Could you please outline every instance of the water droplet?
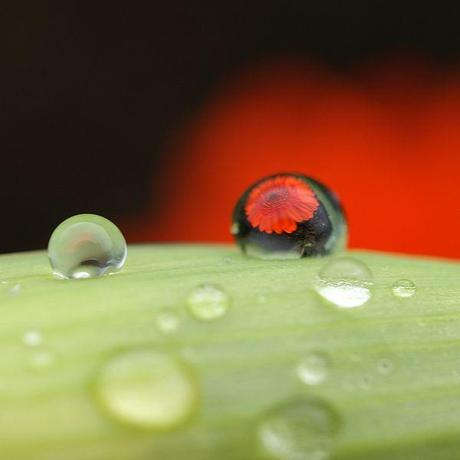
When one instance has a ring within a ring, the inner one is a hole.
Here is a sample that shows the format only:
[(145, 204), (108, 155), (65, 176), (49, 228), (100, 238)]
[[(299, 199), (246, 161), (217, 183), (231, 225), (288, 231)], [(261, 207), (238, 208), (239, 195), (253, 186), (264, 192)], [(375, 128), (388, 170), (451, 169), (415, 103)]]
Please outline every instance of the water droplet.
[(23, 336), (23, 340), (24, 344), (30, 347), (34, 347), (39, 346), (42, 342), (43, 338), (40, 332), (36, 330), (31, 330), (26, 332)]
[(252, 185), (244, 192), (234, 209), (231, 231), (242, 251), (251, 256), (264, 259), (294, 259), (327, 254), (345, 249), (347, 236), (347, 226), (342, 208), (335, 194), (324, 185), (309, 177), (297, 174), (280, 174), (263, 178)]
[(108, 413), (121, 422), (144, 429), (163, 430), (171, 429), (183, 423), (192, 415), (197, 404), (198, 396), (198, 391), (190, 370), (181, 362), (169, 355), (154, 349), (139, 349), (118, 354), (107, 362), (100, 373), (97, 381), (98, 395), (103, 406)]
[(316, 352), (312, 352), (305, 357), (298, 365), (296, 370), (299, 378), (302, 382), (308, 385), (318, 385), (324, 382), (328, 376), (329, 368), (329, 362), (328, 358), (324, 354)]
[(339, 429), (340, 423), (338, 416), (329, 405), (318, 399), (292, 401), (277, 408), (264, 419), (259, 426), (258, 434), (262, 445), (267, 453), (280, 460), (326, 460), (331, 457), (334, 438)]
[(267, 297), (264, 295), (259, 295), (257, 298), (257, 302), (260, 304), (265, 304), (267, 301)]
[(195, 288), (189, 295), (187, 299), (187, 306), (191, 314), (197, 319), (207, 321), (213, 320), (219, 318), (225, 314), (230, 305), (230, 297), (222, 290), (218, 287), (210, 284), (205, 284)]
[(13, 296), (19, 295), (22, 289), (22, 288), (21, 284), (17, 283), (8, 289), (8, 293)]
[(364, 305), (372, 296), (373, 277), (368, 267), (362, 262), (350, 257), (341, 257), (329, 261), (321, 270), (316, 278), (314, 286), (316, 291), (320, 296), (336, 306), (344, 308), (352, 308)]
[(377, 364), (377, 369), (379, 373), (383, 375), (387, 375), (390, 374), (393, 370), (393, 363), (388, 359), (381, 359)]
[(416, 292), (416, 286), (411, 280), (405, 279), (400, 279), (393, 284), (392, 289), (394, 296), (401, 298), (405, 298), (412, 297)]
[(35, 353), (32, 358), (32, 364), (34, 367), (41, 368), (47, 367), (53, 363), (54, 359), (53, 354), (47, 351), (41, 351)]
[(360, 388), (364, 390), (369, 390), (371, 387), (371, 380), (369, 376), (363, 376), (358, 382), (359, 389)]
[(158, 328), (164, 333), (168, 334), (175, 332), (179, 328), (180, 324), (180, 318), (177, 313), (173, 311), (163, 310), (158, 314), (156, 319)]
[(57, 277), (79, 279), (95, 277), (119, 270), (125, 263), (127, 252), (126, 242), (120, 230), (110, 221), (100, 216), (89, 214), (82, 214), (71, 217), (60, 224), (53, 233), (49, 241), (48, 252), (49, 259), (54, 273)]

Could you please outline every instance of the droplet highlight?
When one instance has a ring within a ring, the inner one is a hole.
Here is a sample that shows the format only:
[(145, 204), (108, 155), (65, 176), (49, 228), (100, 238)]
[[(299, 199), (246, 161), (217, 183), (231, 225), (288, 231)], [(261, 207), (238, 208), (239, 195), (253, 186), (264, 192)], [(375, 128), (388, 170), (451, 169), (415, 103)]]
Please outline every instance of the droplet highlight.
[(367, 303), (372, 297), (373, 280), (373, 276), (369, 268), (362, 262), (351, 257), (341, 257), (329, 261), (321, 270), (315, 280), (314, 285), (315, 290), (322, 298), (340, 308), (352, 308), (361, 306)]
[(318, 399), (305, 399), (292, 401), (275, 409), (260, 423), (258, 433), (260, 442), (264, 451), (279, 460), (328, 460), (332, 456), (334, 439), (339, 430), (340, 422), (338, 415), (326, 402)]
[(401, 298), (408, 298), (413, 296), (416, 292), (416, 287), (415, 283), (410, 280), (406, 279), (400, 279), (393, 284), (392, 288), (392, 292), (394, 296)]
[(71, 217), (60, 224), (53, 233), (50, 239), (48, 247), (48, 255), (54, 274), (60, 278), (70, 278), (77, 279), (90, 278), (112, 273), (121, 269), (125, 262), (127, 254), (127, 245), (121, 232), (112, 222), (100, 216), (89, 214), (82, 214)]
[(141, 349), (121, 353), (109, 360), (102, 369), (97, 380), (97, 391), (99, 399), (106, 412), (119, 421), (138, 428), (156, 430), (167, 430), (172, 429), (186, 422), (192, 415), (198, 403), (198, 392), (196, 383), (189, 368), (183, 363), (170, 355), (154, 349)]
[(302, 359), (297, 366), (296, 372), (301, 382), (307, 385), (318, 385), (322, 383), (327, 379), (329, 371), (329, 359), (325, 354), (317, 352), (312, 352)]
[(197, 287), (190, 293), (186, 301), (187, 308), (194, 318), (204, 321), (211, 321), (220, 318), (226, 313), (230, 306), (231, 301), (227, 293), (217, 286), (209, 284), (205, 284)]

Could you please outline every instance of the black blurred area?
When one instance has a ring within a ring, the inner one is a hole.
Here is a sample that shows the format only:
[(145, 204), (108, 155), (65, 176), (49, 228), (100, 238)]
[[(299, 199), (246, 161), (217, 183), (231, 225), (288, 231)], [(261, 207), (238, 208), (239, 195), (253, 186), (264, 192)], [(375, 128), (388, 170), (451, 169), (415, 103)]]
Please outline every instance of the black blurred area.
[(0, 252), (14, 251), (44, 247), (53, 228), (64, 218), (80, 212), (96, 212), (115, 219), (141, 211), (148, 204), (150, 182), (161, 172), (163, 144), (185, 119), (197, 110), (212, 90), (240, 67), (261, 59), (280, 56), (302, 56), (333, 68), (340, 72), (393, 52), (426, 56), (438, 66), (456, 65), (460, 52), (459, 9), (432, 2), (426, 4), (409, 2), (395, 6), (388, 2), (316, 2), (302, 1), (196, 2), (174, 0), (142, 4), (134, 2), (3, 2), (0, 7), (0, 53), (1, 57), (0, 94), (1, 213), (4, 221), (0, 231)]

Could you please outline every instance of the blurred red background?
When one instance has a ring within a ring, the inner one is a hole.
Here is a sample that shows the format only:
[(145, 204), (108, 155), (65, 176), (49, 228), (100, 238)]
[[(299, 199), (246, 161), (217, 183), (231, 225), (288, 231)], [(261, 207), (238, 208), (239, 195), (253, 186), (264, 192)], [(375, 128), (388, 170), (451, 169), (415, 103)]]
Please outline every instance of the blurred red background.
[(350, 247), (460, 258), (460, 195), (459, 191), (460, 159), (460, 74), (455, 71), (439, 73), (427, 63), (406, 58), (371, 65), (347, 75), (331, 72), (314, 66), (292, 62), (279, 62), (252, 67), (232, 78), (211, 97), (201, 110), (168, 144), (165, 164), (161, 175), (152, 186), (153, 209), (125, 223), (128, 238), (133, 241), (231, 241), (229, 229), (233, 205), (246, 187), (264, 175), (287, 171), (300, 172), (318, 179), (337, 191), (349, 217)]

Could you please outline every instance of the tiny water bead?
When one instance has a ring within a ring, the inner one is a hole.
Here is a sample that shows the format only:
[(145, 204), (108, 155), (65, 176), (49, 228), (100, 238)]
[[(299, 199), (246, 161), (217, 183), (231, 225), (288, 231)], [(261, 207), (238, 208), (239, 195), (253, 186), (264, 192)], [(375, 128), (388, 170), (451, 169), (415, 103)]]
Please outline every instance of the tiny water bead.
[(127, 248), (125, 240), (119, 229), (110, 221), (100, 216), (89, 214), (82, 214), (71, 217), (60, 224), (54, 231), (50, 239), (48, 249), (48, 255), (54, 274), (58, 277), (79, 279), (99, 276), (117, 271), (124, 265), (127, 254)]
[(35, 330), (29, 330), (24, 334), (22, 339), (25, 345), (29, 346), (30, 347), (34, 347), (38, 346), (42, 343), (43, 339), (42, 335), (39, 331)]
[(22, 290), (22, 288), (21, 284), (17, 283), (16, 283), (8, 289), (8, 293), (12, 296), (16, 296), (20, 294)]
[(327, 379), (329, 371), (329, 359), (325, 354), (318, 352), (312, 352), (306, 356), (303, 360), (301, 360), (296, 369), (297, 375), (302, 382), (308, 385), (318, 385), (322, 383)]
[(394, 296), (401, 298), (405, 298), (412, 297), (416, 292), (416, 287), (415, 283), (410, 280), (406, 279), (400, 279), (393, 284), (392, 288), (392, 292)]
[(203, 284), (193, 289), (188, 296), (186, 303), (188, 309), (192, 315), (197, 319), (205, 321), (210, 321), (222, 317), (227, 311), (230, 306), (231, 300), (227, 293), (217, 286), (210, 284)]
[(382, 375), (386, 375), (390, 374), (393, 370), (393, 363), (388, 359), (385, 358), (380, 360), (377, 364), (377, 368), (378, 372)]
[(169, 334), (173, 333), (180, 327), (180, 316), (176, 312), (167, 310), (163, 310), (158, 313), (156, 320), (158, 328), (162, 333)]
[(327, 460), (331, 458), (334, 439), (340, 427), (340, 419), (334, 410), (325, 402), (319, 399), (305, 399), (292, 401), (275, 409), (260, 423), (258, 433), (262, 447), (271, 457), (281, 460)]
[(120, 353), (107, 362), (100, 373), (97, 382), (98, 395), (103, 406), (108, 413), (120, 422), (143, 429), (158, 430), (166, 430), (174, 428), (188, 420), (193, 413), (198, 403), (198, 390), (190, 369), (174, 357), (155, 349), (139, 349)]
[(340, 257), (329, 261), (321, 270), (317, 276), (314, 283), (314, 287), (317, 293), (324, 299), (338, 307), (345, 308), (352, 308), (361, 306), (368, 302), (372, 296), (373, 278), (371, 271), (364, 263), (351, 257)]
[(231, 231), (241, 249), (250, 256), (266, 259), (282, 259), (324, 255), (346, 248), (347, 228), (343, 211), (335, 194), (324, 185), (314, 179), (298, 174), (280, 174), (263, 178), (251, 186), (243, 193), (234, 210)]

